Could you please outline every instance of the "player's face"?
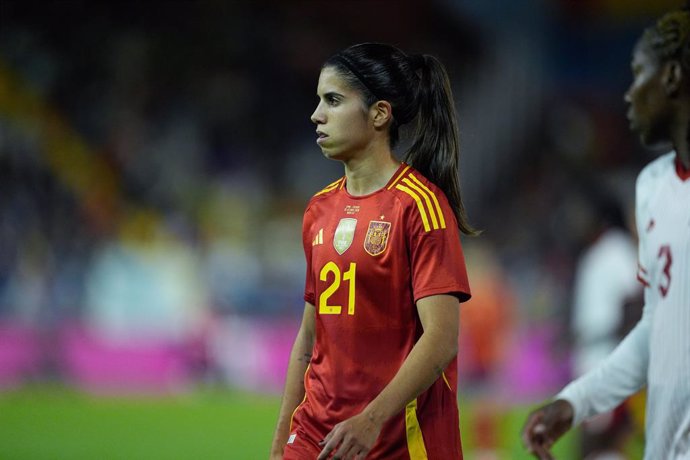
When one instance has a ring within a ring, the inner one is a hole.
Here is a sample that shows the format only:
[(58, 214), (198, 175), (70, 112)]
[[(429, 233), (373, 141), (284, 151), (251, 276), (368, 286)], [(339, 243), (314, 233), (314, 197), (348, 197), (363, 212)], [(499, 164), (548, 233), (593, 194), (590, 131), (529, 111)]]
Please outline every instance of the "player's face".
[(633, 81), (625, 96), (625, 101), (630, 105), (627, 113), (631, 129), (639, 133), (642, 143), (649, 146), (669, 141), (670, 136), (671, 114), (669, 98), (662, 83), (662, 67), (654, 56), (643, 46), (638, 45), (634, 51), (631, 64), (633, 76)]
[(317, 92), (319, 102), (310, 119), (317, 125), (317, 142), (325, 156), (329, 158), (344, 161), (354, 157), (357, 153), (365, 150), (373, 135), (374, 129), (369, 117), (369, 112), (359, 92), (350, 87), (347, 83), (333, 67), (324, 67), (321, 72), (318, 83)]

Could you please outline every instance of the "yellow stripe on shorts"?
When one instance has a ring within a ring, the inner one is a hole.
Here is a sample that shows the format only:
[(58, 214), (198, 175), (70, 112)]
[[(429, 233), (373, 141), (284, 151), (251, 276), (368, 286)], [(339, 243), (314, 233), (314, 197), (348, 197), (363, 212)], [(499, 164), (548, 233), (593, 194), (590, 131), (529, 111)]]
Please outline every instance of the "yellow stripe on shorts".
[(427, 452), (425, 446), (420, 425), (416, 414), (417, 404), (417, 400), (415, 399), (406, 406), (405, 413), (406, 438), (410, 460), (428, 460)]

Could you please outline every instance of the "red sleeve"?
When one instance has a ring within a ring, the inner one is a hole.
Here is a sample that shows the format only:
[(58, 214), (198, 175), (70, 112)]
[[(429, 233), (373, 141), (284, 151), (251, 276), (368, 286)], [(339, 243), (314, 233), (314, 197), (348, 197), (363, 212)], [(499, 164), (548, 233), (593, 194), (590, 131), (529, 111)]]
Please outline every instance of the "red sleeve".
[(448, 294), (456, 296), (460, 302), (467, 301), (471, 295), (458, 227), (453, 213), (444, 196), (438, 192), (439, 202), (446, 220), (446, 228), (441, 228), (425, 231), (419, 220), (419, 213), (412, 212), (408, 229), (411, 267), (412, 271), (412, 285), (415, 303), (421, 298), (433, 295)]
[(310, 207), (307, 207), (303, 216), (302, 237), (306, 263), (305, 289), (304, 294), (304, 300), (310, 304), (315, 305), (315, 283), (312, 268), (312, 246), (310, 238), (313, 233), (311, 229), (312, 225), (312, 221), (310, 211)]

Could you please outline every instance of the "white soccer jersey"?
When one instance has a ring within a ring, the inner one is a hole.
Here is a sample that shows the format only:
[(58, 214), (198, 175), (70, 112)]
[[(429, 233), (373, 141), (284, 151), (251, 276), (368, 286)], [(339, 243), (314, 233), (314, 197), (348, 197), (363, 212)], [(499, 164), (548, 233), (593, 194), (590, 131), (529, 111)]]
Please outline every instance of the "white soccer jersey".
[(676, 169), (674, 152), (659, 158), (644, 168), (637, 180), (636, 199), (636, 215), (639, 238), (639, 264), (638, 277), (645, 287), (645, 305), (642, 319), (607, 359), (590, 372), (568, 385), (557, 397), (571, 402), (575, 410), (575, 425), (590, 416), (613, 409), (627, 397), (647, 384), (646, 433), (645, 460), (690, 459), (690, 178), (681, 179)]

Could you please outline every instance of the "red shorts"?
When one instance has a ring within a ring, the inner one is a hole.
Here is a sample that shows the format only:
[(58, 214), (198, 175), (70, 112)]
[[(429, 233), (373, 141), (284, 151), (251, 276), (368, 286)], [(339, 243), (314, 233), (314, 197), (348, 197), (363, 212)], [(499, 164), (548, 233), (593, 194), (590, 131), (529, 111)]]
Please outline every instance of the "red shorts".
[(288, 443), (285, 445), (283, 455), (283, 460), (312, 460), (317, 458), (322, 449), (322, 448), (315, 444), (303, 434), (302, 430), (298, 430), (292, 433), (288, 439)]

